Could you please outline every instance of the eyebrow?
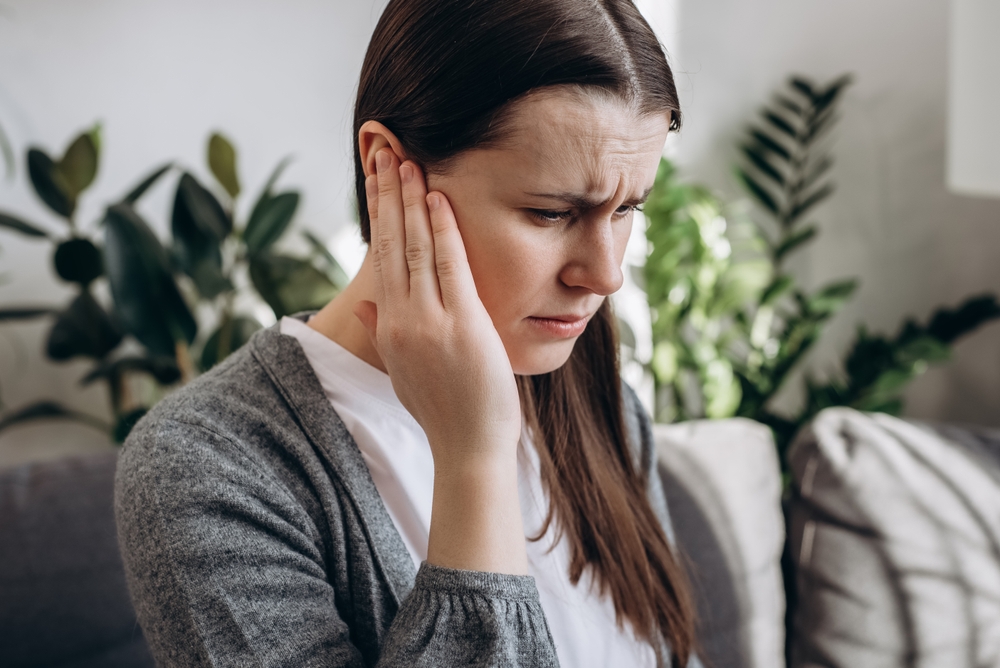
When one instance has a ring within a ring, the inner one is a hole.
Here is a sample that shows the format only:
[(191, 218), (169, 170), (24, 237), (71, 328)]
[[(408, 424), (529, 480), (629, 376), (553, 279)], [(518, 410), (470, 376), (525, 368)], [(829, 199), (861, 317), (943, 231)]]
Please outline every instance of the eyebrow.
[[(575, 208), (585, 210), (594, 209), (604, 205), (610, 200), (608, 199), (601, 201), (587, 195), (576, 192), (559, 192), (557, 193), (527, 193), (528, 195), (544, 199), (557, 200), (568, 204)], [(651, 185), (640, 197), (627, 200), (623, 202), (623, 206), (635, 206), (643, 204), (648, 198), (653, 188)]]

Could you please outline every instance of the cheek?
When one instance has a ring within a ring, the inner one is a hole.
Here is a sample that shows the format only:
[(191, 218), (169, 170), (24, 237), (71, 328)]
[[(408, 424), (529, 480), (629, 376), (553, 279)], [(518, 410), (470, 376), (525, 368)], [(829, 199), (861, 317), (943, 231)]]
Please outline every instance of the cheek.
[(456, 209), (456, 213), (479, 296), (499, 330), (525, 317), (532, 308), (537, 308), (536, 297), (546, 286), (554, 283), (555, 272), (551, 253), (546, 254), (544, 239), (509, 212), (499, 211), (481, 211), (472, 215)]

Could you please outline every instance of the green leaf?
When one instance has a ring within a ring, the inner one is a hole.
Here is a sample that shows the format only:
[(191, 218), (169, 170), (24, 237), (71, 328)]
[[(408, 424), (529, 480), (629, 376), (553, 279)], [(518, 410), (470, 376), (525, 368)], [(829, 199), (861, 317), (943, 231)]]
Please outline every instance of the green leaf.
[(277, 180), (292, 160), (292, 156), (287, 156), (280, 161), (272, 172), (264, 186), (260, 197), (258, 201), (266, 195), (270, 195)]
[(223, 293), (235, 289), (232, 283), (223, 273), (220, 265), (221, 259), (217, 260), (213, 258), (201, 258), (188, 272), (199, 293), (203, 298), (211, 300)]
[(232, 221), (216, 198), (206, 189), (190, 174), (185, 172), (180, 179), (175, 197), (173, 214), (174, 220), (172, 225), (178, 225), (177, 219), (180, 215), (183, 219), (180, 224), (186, 227), (196, 227), (201, 234), (211, 236), (220, 242), (232, 232)]
[(798, 190), (807, 190), (811, 188), (819, 178), (825, 174), (832, 167), (834, 163), (833, 159), (828, 156), (823, 156), (811, 165), (798, 188)]
[(171, 357), (163, 356), (125, 356), (112, 361), (104, 361), (87, 373), (80, 381), (80, 385), (87, 386), (99, 380), (109, 380), (113, 382), (127, 372), (141, 372), (149, 374), (161, 385), (171, 385), (180, 379), (180, 371), (175, 360)]
[(15, 307), (13, 308), (0, 309), (0, 322), (16, 321), (21, 320), (34, 319), (42, 316), (51, 315), (57, 313), (58, 309), (50, 307)]
[(259, 253), (267, 249), (282, 236), (290, 224), (299, 203), (299, 194), (295, 192), (287, 192), (272, 196), (265, 191), (255, 206), (243, 236), (248, 252), (252, 255)]
[(807, 302), (810, 312), (820, 315), (831, 315), (840, 310), (856, 290), (859, 282), (855, 279), (851, 279), (837, 282), (827, 286), (808, 298)]
[(760, 172), (769, 177), (780, 187), (785, 184), (785, 178), (783, 174), (769, 162), (763, 152), (759, 150), (756, 146), (747, 145), (742, 147), (744, 153), (750, 161)]
[(250, 258), (250, 276), (253, 284), (260, 295), (272, 308), (277, 318), (303, 311), (313, 310), (321, 308), (340, 292), (327, 275), (305, 260), (291, 257), (265, 253)]
[(827, 184), (816, 190), (803, 200), (794, 206), (785, 219), (787, 224), (791, 224), (804, 215), (810, 210), (831, 195), (832, 195), (835, 189), (832, 184)]
[(749, 135), (759, 144), (762, 149), (771, 152), (787, 161), (791, 161), (791, 154), (785, 146), (762, 131), (757, 129), (752, 129)]
[(148, 226), (130, 205), (118, 204), (108, 208), (105, 220), (106, 241), (104, 247), (105, 266), (117, 312), (123, 327), (132, 334), (154, 354), (175, 357), (177, 341), (185, 341), (188, 345), (195, 339), (197, 325), (173, 278), (167, 253)]
[(673, 382), (677, 375), (679, 368), (677, 348), (671, 343), (665, 340), (660, 340), (654, 347), (653, 356), (651, 366), (655, 376), (659, 383), (666, 384)]
[(95, 127), (93, 130), (80, 134), (69, 146), (56, 167), (68, 189), (68, 193), (75, 199), (94, 182), (98, 167), (98, 152), (97, 139), (99, 135), (99, 127)]
[(84, 287), (103, 274), (103, 262), (101, 252), (92, 242), (87, 239), (77, 237), (61, 242), (57, 247), (53, 257), (54, 267), (58, 275), (65, 281), (79, 284)]
[(123, 444), (127, 437), (138, 421), (148, 412), (147, 408), (141, 407), (132, 410), (124, 415), (120, 416), (113, 430), (112, 435), (116, 443)]
[(813, 82), (804, 77), (798, 75), (794, 75), (789, 80), (790, 87), (796, 90), (803, 95), (807, 97), (810, 101), (812, 103), (816, 96)]
[(189, 174), (185, 172), (179, 181), (174, 201), (171, 223), (175, 254), (181, 269), (193, 279), (201, 295), (207, 299), (212, 299), (222, 292), (233, 288), (223, 273), (222, 242), (232, 229), (231, 221), (216, 199)]
[(813, 120), (804, 136), (803, 141), (806, 145), (810, 145), (814, 143), (836, 124), (840, 117), (832, 107), (829, 111), (818, 116)]
[(126, 204), (134, 204), (153, 185), (168, 171), (173, 167), (173, 163), (168, 163), (153, 171), (138, 184), (123, 198), (122, 202)]
[(779, 261), (792, 251), (815, 237), (819, 230), (814, 226), (810, 226), (800, 230), (786, 238), (778, 247), (774, 253), (775, 259)]
[(802, 106), (788, 97), (778, 94), (776, 98), (778, 105), (800, 117), (804, 114), (804, 110)]
[(793, 140), (797, 140), (798, 134), (795, 128), (784, 118), (778, 114), (771, 111), (765, 111), (763, 115), (767, 122)]
[[(254, 318), (245, 316), (236, 316), (222, 323), (219, 328), (215, 330), (206, 342), (202, 350), (201, 359), (201, 370), (206, 371), (214, 366), (223, 359), (246, 343), (255, 332), (262, 329), (262, 325)], [(224, 346), (223, 331), (227, 329), (228, 341)]]
[(765, 306), (771, 304), (789, 291), (794, 285), (794, 280), (791, 276), (785, 275), (781, 275), (774, 278), (770, 285), (763, 292), (760, 299), (760, 305)]
[(939, 340), (947, 343), (951, 343), (985, 323), (1000, 317), (1000, 306), (995, 295), (987, 294), (969, 298), (962, 305), (955, 309), (942, 308), (936, 311), (927, 328), (927, 332)]
[(0, 431), (15, 425), (37, 420), (59, 418), (76, 420), (102, 431), (108, 431), (110, 427), (98, 419), (83, 413), (65, 407), (55, 402), (43, 401), (32, 404), (5, 416), (0, 421)]
[(234, 148), (227, 138), (219, 133), (213, 133), (209, 140), (207, 150), (207, 159), (211, 172), (233, 200), (237, 197), (240, 191), (240, 184), (238, 179), (236, 153)]
[(302, 230), (302, 235), (310, 245), (314, 253), (320, 256), (326, 264), (327, 274), (330, 279), (339, 289), (343, 289), (350, 281), (346, 273), (324, 243), (309, 230)]
[(83, 290), (70, 304), (66, 309), (57, 315), (57, 319), (49, 333), (45, 351), (51, 359), (60, 361), (79, 356), (101, 359), (118, 346), (123, 337), (121, 332), (111, 319), (107, 312), (101, 307), (87, 290)]
[(773, 195), (767, 189), (762, 186), (751, 176), (745, 171), (741, 169), (737, 169), (737, 174), (749, 191), (759, 203), (776, 216), (780, 214), (779, 207)]
[(42, 229), (19, 218), (5, 213), (0, 213), (0, 227), (2, 227), (16, 231), (27, 236), (45, 238), (50, 237), (48, 233)]
[(818, 93), (814, 99), (815, 110), (817, 114), (823, 111), (834, 104), (846, 87), (852, 83), (853, 77), (849, 74), (844, 74), (829, 84), (823, 91)]
[(716, 358), (707, 364), (703, 373), (703, 390), (705, 397), (705, 416), (711, 419), (722, 419), (734, 416), (739, 405), (742, 396), (740, 384), (734, 375), (732, 366), (728, 361), (722, 358)]
[(27, 159), (29, 176), (37, 195), (56, 214), (67, 219), (71, 218), (75, 210), (76, 200), (70, 190), (69, 186), (51, 158), (43, 150), (33, 148), (28, 150)]

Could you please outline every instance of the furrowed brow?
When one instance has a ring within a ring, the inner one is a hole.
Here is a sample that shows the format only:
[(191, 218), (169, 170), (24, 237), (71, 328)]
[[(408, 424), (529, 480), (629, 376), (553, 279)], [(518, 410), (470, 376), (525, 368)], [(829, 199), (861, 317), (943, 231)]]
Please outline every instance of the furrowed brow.
[[(576, 192), (556, 192), (554, 193), (528, 193), (529, 196), (561, 202), (569, 205), (574, 208), (582, 210), (588, 210), (598, 208), (606, 204), (609, 200), (601, 200)], [(626, 206), (634, 206), (639, 205), (645, 202), (652, 190), (652, 186), (644, 191), (640, 197), (627, 200), (622, 204)]]

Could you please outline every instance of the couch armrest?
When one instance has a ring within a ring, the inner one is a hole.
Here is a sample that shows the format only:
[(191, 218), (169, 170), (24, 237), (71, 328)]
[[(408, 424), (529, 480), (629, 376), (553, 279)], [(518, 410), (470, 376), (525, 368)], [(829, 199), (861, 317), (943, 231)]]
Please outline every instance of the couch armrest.
[(707, 665), (730, 668), (778, 668), (784, 665), (784, 596), (780, 563), (784, 542), (784, 522), (782, 514), (780, 470), (771, 431), (763, 425), (746, 419), (713, 420), (654, 426), (662, 480), (678, 545), (687, 563), (700, 618), (699, 635)]

